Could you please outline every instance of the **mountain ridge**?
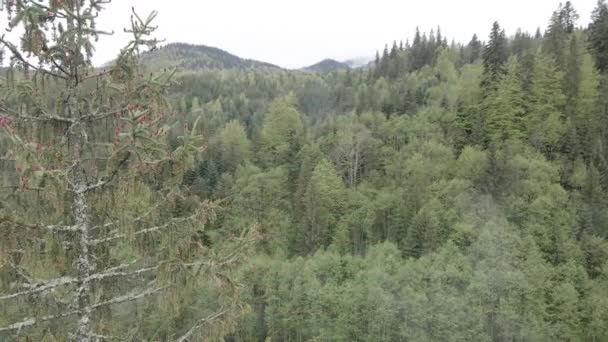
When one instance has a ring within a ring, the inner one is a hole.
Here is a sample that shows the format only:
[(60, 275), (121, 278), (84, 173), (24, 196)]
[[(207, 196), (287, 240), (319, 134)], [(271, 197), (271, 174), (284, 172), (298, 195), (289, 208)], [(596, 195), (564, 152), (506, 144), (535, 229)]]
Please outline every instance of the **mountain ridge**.
[(201, 44), (193, 44), (176, 42), (164, 45), (152, 51), (148, 51), (141, 56), (142, 63), (154, 69), (158, 69), (176, 67), (187, 70), (218, 69), (253, 69), (282, 70), (283, 68), (270, 63), (240, 57), (222, 49)]

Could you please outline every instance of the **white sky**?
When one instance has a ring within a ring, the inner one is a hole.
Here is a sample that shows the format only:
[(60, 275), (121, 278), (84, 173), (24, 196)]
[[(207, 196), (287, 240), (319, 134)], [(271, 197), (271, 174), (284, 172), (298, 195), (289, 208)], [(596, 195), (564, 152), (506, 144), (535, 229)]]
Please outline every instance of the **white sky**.
[[(534, 33), (539, 25), (543, 31), (552, 13), (561, 0), (349, 0), (308, 0), (304, 1), (282, 0), (114, 0), (100, 16), (98, 28), (116, 31), (115, 36), (102, 38), (97, 46), (96, 65), (112, 59), (128, 38), (121, 30), (129, 23), (130, 9), (133, 5), (142, 16), (152, 10), (159, 10), (157, 37), (165, 39), (169, 42), (182, 42), (215, 46), (242, 57), (255, 59), (290, 68), (297, 68), (312, 64), (326, 58), (342, 60), (362, 56), (371, 57), (388, 42), (411, 39), (417, 25), (424, 32), (441, 25), (442, 35), (466, 43), (475, 32), (485, 41), (494, 20), (498, 20), (510, 36), (518, 28)], [(596, 0), (573, 0), (573, 5), (580, 15), (579, 25), (587, 25)], [(0, 27), (6, 27), (6, 15), (0, 17)]]

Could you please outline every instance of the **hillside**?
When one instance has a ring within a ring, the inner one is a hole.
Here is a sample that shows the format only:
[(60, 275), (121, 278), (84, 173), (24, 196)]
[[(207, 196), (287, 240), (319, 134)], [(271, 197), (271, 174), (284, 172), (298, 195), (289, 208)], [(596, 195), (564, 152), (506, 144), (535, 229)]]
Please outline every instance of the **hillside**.
[(143, 63), (151, 67), (156, 69), (172, 67), (178, 67), (187, 70), (214, 69), (265, 69), (269, 70), (276, 69), (281, 69), (278, 66), (263, 62), (242, 58), (218, 48), (202, 45), (194, 45), (183, 43), (172, 43), (164, 46), (151, 52), (146, 53), (142, 58)]

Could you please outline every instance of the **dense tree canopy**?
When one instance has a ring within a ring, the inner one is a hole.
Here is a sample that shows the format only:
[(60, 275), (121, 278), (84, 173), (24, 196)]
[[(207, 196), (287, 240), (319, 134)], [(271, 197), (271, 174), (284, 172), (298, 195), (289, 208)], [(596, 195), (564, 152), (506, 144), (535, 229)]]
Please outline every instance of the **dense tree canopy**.
[[(157, 51), (121, 55), (108, 75), (91, 67), (86, 43), (77, 62), (45, 52), (63, 43), (41, 39), (45, 26), (24, 13), (21, 20), (30, 28), (21, 47), (2, 39), (11, 66), (0, 80), (0, 167), (0, 307), (0, 339), (25, 336), (35, 340), (61, 340), (69, 337), (63, 326), (93, 340), (105, 335), (137, 340), (173, 340), (181, 337), (240, 341), (608, 341), (608, 18), (606, 1), (599, 0), (588, 28), (578, 26), (578, 13), (568, 0), (549, 17), (546, 32), (518, 32), (511, 35), (497, 22), (465, 44), (449, 43), (440, 27), (428, 33), (417, 31), (411, 42), (388, 44), (369, 66), (323, 74), (285, 70), (266, 64), (242, 60), (213, 49), (170, 44)], [(89, 220), (79, 223), (71, 166), (76, 163), (87, 176), (79, 180), (86, 189)], [(70, 62), (90, 73), (90, 81), (71, 85)], [(97, 266), (84, 276), (77, 260), (93, 244), (88, 254)], [(22, 50), (43, 58), (40, 69), (14, 53)], [(80, 329), (76, 319), (92, 308), (90, 329)], [(14, 15), (39, 8), (33, 3), (20, 1)], [(86, 140), (78, 156), (73, 155), (73, 137)], [(78, 225), (91, 228), (90, 242), (82, 241), (83, 229), (69, 230)], [(88, 110), (97, 114), (119, 112), (91, 122)], [(66, 133), (66, 125), (87, 127)], [(167, 294), (156, 300), (149, 289)], [(58, 98), (78, 109), (70, 112)], [(57, 12), (70, 17), (67, 6)], [(68, 91), (77, 91), (75, 104)], [(85, 299), (79, 288), (89, 288)]]

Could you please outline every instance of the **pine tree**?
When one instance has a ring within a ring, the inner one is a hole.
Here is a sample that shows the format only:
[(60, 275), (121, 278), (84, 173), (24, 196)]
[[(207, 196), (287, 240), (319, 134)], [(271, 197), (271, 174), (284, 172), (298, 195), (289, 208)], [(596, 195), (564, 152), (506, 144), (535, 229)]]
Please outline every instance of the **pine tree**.
[(532, 48), (532, 37), (527, 33), (522, 32), (519, 28), (516, 33), (511, 42), (510, 49), (512, 54), (514, 54), (520, 57), (522, 56)]
[(589, 27), (589, 41), (592, 52), (593, 51), (596, 61), (597, 68), (602, 72), (608, 71), (608, 4), (603, 0), (598, 0), (597, 5), (592, 14), (592, 21)]
[(568, 39), (573, 32), (576, 24), (576, 21), (579, 17), (569, 0), (565, 5), (560, 4), (557, 10), (553, 12), (545, 37), (542, 50), (554, 57), (561, 70), (566, 70), (567, 66), (567, 61)]
[(487, 97), (484, 104), (484, 108), (486, 116), (487, 133), (492, 142), (498, 145), (508, 139), (521, 139), (524, 137), (525, 101), (517, 59), (513, 57), (507, 63), (505, 76), (500, 80), (494, 93)]
[(606, 127), (606, 120), (601, 114), (600, 105), (600, 95), (599, 91), (600, 83), (600, 77), (595, 67), (592, 56), (586, 52), (581, 58), (580, 73), (575, 105), (574, 116), (574, 123), (577, 129), (581, 145), (584, 146), (583, 150), (588, 158), (596, 150), (602, 135), (603, 128)]
[(424, 46), (421, 34), (417, 26), (411, 49), (411, 53), (410, 70), (412, 71), (420, 69), (424, 64)]
[(388, 76), (389, 71), (390, 67), (390, 57), (388, 45), (385, 45), (380, 61), (380, 75), (384, 77)]
[(576, 22), (580, 17), (572, 5), (571, 1), (566, 1), (566, 2), (562, 9), (560, 13), (564, 27), (566, 33), (570, 34), (573, 33), (576, 26)]
[[(0, 131), (13, 167), (10, 183), (2, 185), (0, 208), (0, 279), (0, 339), (47, 339), (89, 341), (123, 338), (140, 340), (171, 339), (182, 341), (201, 336), (203, 326), (210, 337), (214, 326), (225, 329), (241, 309), (235, 299), (238, 289), (219, 271), (236, 264), (250, 240), (244, 236), (233, 241), (233, 250), (210, 251), (201, 238), (215, 205), (192, 194), (182, 183), (202, 151), (202, 138), (198, 133), (197, 122), (188, 125), (173, 148), (167, 145), (167, 133), (177, 130), (167, 123), (168, 104), (164, 97), (173, 73), (145, 75), (138, 64), (140, 52), (158, 42), (148, 36), (154, 32), (155, 11), (145, 19), (133, 12), (128, 32), (134, 37), (107, 70), (97, 70), (92, 66), (93, 44), (104, 32), (97, 28), (97, 17), (109, 0), (77, 1), (48, 1), (48, 3), (15, 0), (9, 3), (10, 28), (23, 32), (20, 47), (1, 37), (0, 42), (10, 53), (12, 79), (2, 80)], [(209, 279), (215, 279), (223, 285), (207, 291), (215, 300), (200, 300), (203, 284), (210, 285)], [(225, 267), (217, 267), (219, 260), (226, 260)]]
[(534, 72), (531, 89), (529, 111), (526, 123), (528, 130), (528, 135), (531, 144), (549, 156), (554, 152), (559, 151), (559, 143), (565, 131), (564, 123), (565, 119), (564, 111), (565, 99), (561, 86), (563, 75), (559, 70), (554, 60), (550, 57), (542, 53), (537, 55), (535, 59)]
[(482, 50), (483, 47), (476, 34), (474, 34), (471, 40), (467, 45), (468, 55), (467, 63), (474, 63), (481, 56)]
[(484, 69), (482, 82), (482, 86), (487, 92), (495, 89), (497, 84), (504, 74), (505, 72), (505, 64), (508, 57), (506, 33), (500, 27), (499, 22), (494, 22), (490, 35), (490, 39), (484, 48), (483, 59), (483, 65)]
[[(575, 20), (570, 15), (576, 15), (576, 11), (572, 14), (566, 13), (564, 8), (561, 3), (557, 10), (553, 12), (543, 43), (543, 50), (544, 52), (553, 56), (561, 70), (565, 70), (566, 66), (566, 56), (568, 32), (567, 25), (573, 25), (572, 21), (570, 24), (565, 23), (566, 17), (564, 16), (569, 15), (568, 20)], [(574, 10), (570, 7), (570, 11)]]
[(565, 73), (563, 83), (563, 89), (566, 96), (566, 113), (568, 117), (572, 117), (574, 109), (576, 106), (578, 90), (580, 82), (581, 64), (581, 57), (583, 48), (579, 45), (579, 40), (576, 35), (572, 35), (567, 57)]

